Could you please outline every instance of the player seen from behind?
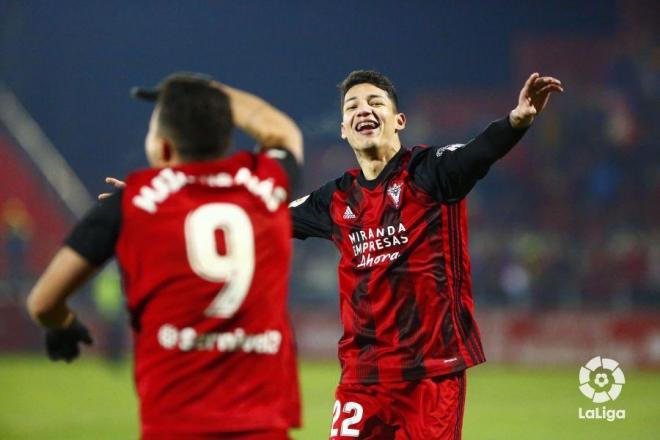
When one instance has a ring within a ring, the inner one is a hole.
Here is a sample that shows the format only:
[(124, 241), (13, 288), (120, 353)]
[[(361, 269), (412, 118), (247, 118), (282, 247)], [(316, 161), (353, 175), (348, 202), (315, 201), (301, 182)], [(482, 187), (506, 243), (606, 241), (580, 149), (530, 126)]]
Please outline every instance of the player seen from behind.
[[(134, 96), (156, 102), (145, 143), (146, 154), (152, 169), (138, 171), (128, 176), (125, 187), (94, 207), (75, 227), (29, 295), (28, 309), (33, 319), (46, 328), (46, 347), (50, 359), (71, 361), (79, 355), (79, 343), (91, 343), (90, 334), (66, 303), (68, 298), (113, 255), (121, 268), (134, 339), (136, 393), (139, 397), (142, 439), (206, 438), (256, 440), (288, 439), (287, 429), (299, 425), (299, 398), (294, 343), (286, 308), (287, 289), (291, 255), (291, 222), (287, 201), (302, 158), (302, 136), (294, 121), (256, 96), (225, 86), (197, 74), (174, 74), (164, 80), (155, 90), (135, 89)], [(227, 156), (233, 125), (257, 139), (262, 149), (259, 153), (240, 152)]]

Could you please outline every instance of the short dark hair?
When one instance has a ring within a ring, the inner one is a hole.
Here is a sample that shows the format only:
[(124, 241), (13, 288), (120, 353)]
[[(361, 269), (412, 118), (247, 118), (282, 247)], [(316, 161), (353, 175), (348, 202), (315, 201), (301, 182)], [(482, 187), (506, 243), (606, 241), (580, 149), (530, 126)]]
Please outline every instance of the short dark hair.
[(177, 73), (167, 77), (154, 89), (134, 88), (132, 92), (135, 97), (156, 102), (156, 108), (160, 134), (174, 142), (173, 146), (184, 162), (210, 160), (220, 157), (229, 146), (233, 127), (233, 118), (229, 98), (210, 77), (201, 74)]
[(396, 110), (398, 107), (398, 97), (393, 83), (383, 74), (379, 72), (371, 70), (357, 70), (352, 72), (338, 85), (341, 95), (341, 107), (343, 111), (344, 100), (345, 96), (349, 89), (356, 85), (366, 83), (371, 84), (387, 92), (388, 95), (394, 104)]

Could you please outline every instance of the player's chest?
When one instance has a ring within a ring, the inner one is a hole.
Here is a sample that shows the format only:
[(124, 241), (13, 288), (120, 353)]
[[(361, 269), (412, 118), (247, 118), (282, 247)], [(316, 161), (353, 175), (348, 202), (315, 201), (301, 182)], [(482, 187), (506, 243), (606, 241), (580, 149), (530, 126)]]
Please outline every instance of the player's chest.
[(428, 197), (409, 185), (403, 180), (393, 180), (387, 185), (383, 185), (371, 190), (357, 187), (353, 192), (347, 192), (333, 199), (332, 213), (334, 226), (333, 238), (341, 253), (345, 262), (357, 267), (371, 267), (394, 259), (413, 242), (413, 238), (423, 234), (434, 209)]
[(432, 208), (433, 202), (427, 195), (410, 183), (409, 179), (402, 177), (377, 186), (373, 189), (362, 187), (356, 184), (348, 190), (335, 193), (332, 200), (331, 211), (332, 222), (339, 229), (351, 230), (356, 228), (365, 227), (375, 228), (393, 226), (399, 222), (408, 222), (412, 223), (427, 210)]

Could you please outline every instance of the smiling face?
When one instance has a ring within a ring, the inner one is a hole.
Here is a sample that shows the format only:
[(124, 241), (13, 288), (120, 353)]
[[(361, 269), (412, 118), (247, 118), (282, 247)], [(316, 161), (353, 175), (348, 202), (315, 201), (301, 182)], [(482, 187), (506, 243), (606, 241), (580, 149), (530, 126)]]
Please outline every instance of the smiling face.
[(398, 113), (395, 105), (387, 92), (369, 83), (361, 83), (350, 88), (344, 96), (343, 109), (343, 118), (341, 126), (341, 132), (342, 138), (347, 140), (354, 150), (364, 150), (373, 148), (382, 149), (394, 147), (398, 149), (400, 145), (398, 132), (405, 128), (406, 120), (404, 113)]

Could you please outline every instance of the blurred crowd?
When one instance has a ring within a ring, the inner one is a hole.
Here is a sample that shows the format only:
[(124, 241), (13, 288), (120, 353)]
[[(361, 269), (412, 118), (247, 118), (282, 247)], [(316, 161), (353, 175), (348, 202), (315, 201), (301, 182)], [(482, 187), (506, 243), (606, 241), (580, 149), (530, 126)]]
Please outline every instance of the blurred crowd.
[[(517, 147), (494, 167), (468, 197), (474, 293), (478, 305), (530, 308), (592, 308), (619, 309), (660, 305), (660, 132), (660, 53), (653, 14), (645, 18), (645, 8), (622, 2), (616, 31), (607, 37), (573, 37), (562, 34), (523, 37), (511, 47), (511, 83), (475, 86), (419, 88), (414, 84), (396, 84), (409, 122), (402, 139), (409, 147), (417, 143), (440, 145), (466, 141), (514, 106), (522, 81), (535, 70), (561, 78), (567, 92), (552, 98), (550, 105)], [(26, 202), (11, 196), (19, 182), (17, 162), (10, 157), (0, 156), (13, 185), (0, 207), (0, 303), (27, 289), (64, 233), (64, 225), (53, 229), (48, 237), (35, 240), (38, 221), (56, 224), (47, 212), (30, 215)], [(339, 140), (339, 105), (301, 123), (306, 137), (307, 155), (302, 195), (339, 176), (345, 169), (356, 167), (355, 157), (347, 144)], [(296, 243), (292, 296), (295, 304), (337, 304), (336, 268), (338, 256), (332, 244), (311, 240)], [(38, 186), (22, 192), (36, 195), (29, 204), (33, 210), (45, 206), (50, 197)]]

